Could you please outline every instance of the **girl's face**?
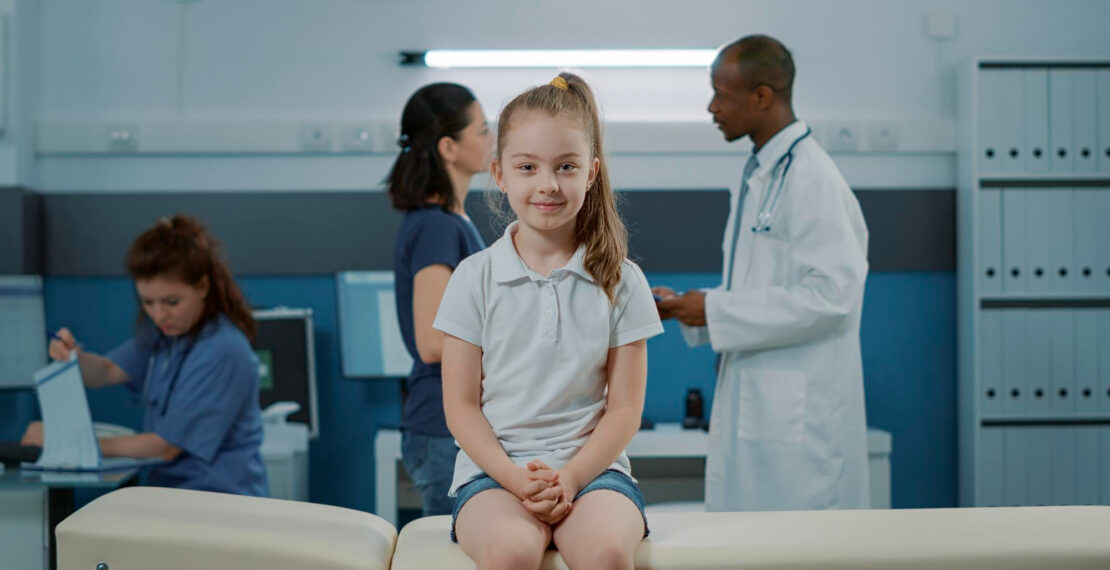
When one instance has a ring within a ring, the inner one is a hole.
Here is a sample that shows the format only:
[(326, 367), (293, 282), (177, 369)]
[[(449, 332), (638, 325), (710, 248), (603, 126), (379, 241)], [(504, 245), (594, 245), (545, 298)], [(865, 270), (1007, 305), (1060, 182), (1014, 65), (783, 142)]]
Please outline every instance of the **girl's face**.
[(578, 122), (566, 117), (551, 116), (545, 113), (525, 110), (519, 111), (509, 124), (510, 132), (506, 133), (500, 160), (494, 161), (492, 169), (496, 183), (507, 196), (512, 209), (521, 223), (539, 231), (563, 230), (569, 225), (573, 229), (577, 215), (600, 167), (600, 160), (593, 155), (586, 131)]
[(148, 318), (167, 336), (179, 336), (191, 330), (203, 314), (209, 286), (207, 277), (202, 278), (198, 284), (190, 285), (176, 278), (160, 275), (147, 279), (136, 279), (135, 284), (141, 305)]

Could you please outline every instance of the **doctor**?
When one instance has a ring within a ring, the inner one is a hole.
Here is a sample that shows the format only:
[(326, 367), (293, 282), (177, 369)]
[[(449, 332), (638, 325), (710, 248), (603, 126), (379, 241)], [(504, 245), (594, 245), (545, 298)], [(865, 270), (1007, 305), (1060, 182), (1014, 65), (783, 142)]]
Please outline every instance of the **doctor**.
[(776, 39), (758, 35), (745, 37), (721, 49), (711, 67), (712, 99), (708, 108), (729, 143), (747, 136), (755, 143), (738, 187), (731, 191), (731, 208), (723, 242), (723, 284), (706, 292), (691, 291), (679, 296), (666, 287), (655, 288), (661, 318), (677, 318), (690, 346), (709, 342), (721, 358), (711, 417), (706, 474), (706, 506), (709, 511), (869, 508), (865, 415), (859, 336), (862, 299), (868, 267), (866, 258), (868, 234), (858, 202), (829, 156), (819, 147), (806, 124), (794, 117), (791, 99), (795, 68), (789, 51)]

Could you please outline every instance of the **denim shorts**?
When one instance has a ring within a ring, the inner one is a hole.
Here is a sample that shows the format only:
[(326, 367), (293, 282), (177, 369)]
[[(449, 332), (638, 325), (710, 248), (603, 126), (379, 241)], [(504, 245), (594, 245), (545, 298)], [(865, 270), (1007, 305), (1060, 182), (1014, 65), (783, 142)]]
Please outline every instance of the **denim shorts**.
[[(590, 492), (600, 490), (608, 490), (615, 491), (627, 497), (635, 504), (643, 518), (644, 526), (644, 539), (650, 534), (644, 509), (645, 501), (642, 493), (634, 481), (627, 475), (619, 471), (610, 469), (605, 471), (576, 494), (575, 500)], [(465, 503), (479, 493), (484, 491), (504, 488), (488, 475), (482, 474), (465, 484), (457, 490), (451, 524), (450, 537), (453, 542), (457, 542), (455, 530), (455, 524), (460, 511)]]

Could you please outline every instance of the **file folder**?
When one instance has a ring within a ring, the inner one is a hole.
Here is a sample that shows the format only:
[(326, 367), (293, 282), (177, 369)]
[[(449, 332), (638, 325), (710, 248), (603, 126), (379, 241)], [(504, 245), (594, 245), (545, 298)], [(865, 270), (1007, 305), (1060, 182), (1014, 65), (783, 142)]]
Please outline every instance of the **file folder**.
[(1026, 236), (1025, 240), (1027, 256), (1025, 260), (1028, 276), (1026, 283), (1028, 293), (1045, 294), (1052, 292), (1054, 283), (1051, 275), (1053, 264), (1051, 257), (1051, 242), (1056, 229), (1049, 225), (1050, 217), (1057, 196), (1055, 190), (1051, 189), (1031, 188), (1020, 191), (1026, 194), (1026, 218), (1022, 228)]
[(1005, 293), (1023, 294), (1028, 292), (1027, 245), (1030, 233), (1026, 227), (1028, 214), (1027, 209), (1027, 190), (1018, 188), (1002, 189), (1002, 254), (1004, 271), (1003, 288)]
[[(1099, 378), (1098, 391), (1099, 408), (1100, 412), (1110, 412), (1110, 309), (1093, 309), (1097, 314), (1099, 323), (1098, 332), (1098, 374)], [(1110, 439), (1110, 432), (1106, 435)]]
[(1076, 481), (1075, 504), (1084, 505), (1094, 505), (1099, 503), (1099, 426), (1089, 425), (1075, 426), (1076, 453)]
[(1081, 415), (1093, 414), (1099, 410), (1099, 362), (1100, 358), (1099, 345), (1099, 315), (1096, 310), (1086, 309), (1077, 309), (1073, 311), (1075, 327), (1075, 367), (1076, 393), (1075, 412)]
[(999, 146), (1002, 154), (1000, 167), (1002, 171), (1008, 173), (1025, 172), (1025, 120), (1023, 116), (1025, 111), (1024, 96), (1024, 74), (1022, 69), (1004, 69), (999, 71), (998, 81), (1001, 91), (998, 98)]
[(1096, 293), (1102, 295), (1110, 295), (1110, 245), (1110, 195), (1110, 188), (1103, 187), (1096, 189), (1095, 199), (1096, 203), (1096, 234), (1093, 238), (1098, 257)]
[(1098, 139), (1100, 172), (1110, 174), (1110, 69), (1100, 69), (1098, 73), (1097, 98), (1098, 104)]
[(995, 69), (983, 69), (979, 74), (979, 98), (978, 107), (979, 124), (978, 128), (979, 148), (978, 158), (980, 167), (977, 169), (982, 173), (996, 173), (1002, 171), (1002, 153), (1000, 145), (1001, 129), (1001, 108), (999, 104), (1002, 95), (1001, 86), (1003, 70)]
[(1100, 448), (1097, 461), (1098, 465), (1100, 494), (1099, 503), (1103, 505), (1110, 505), (1110, 426), (1101, 426), (1100, 431), (1099, 444)]
[(1049, 163), (1049, 128), (1048, 71), (1044, 68), (1032, 68), (1023, 70), (1023, 93), (1025, 130), (1025, 143), (1024, 148), (1025, 168), (1026, 172), (1047, 172)]
[(1098, 150), (1097, 131), (1098, 127), (1097, 112), (1097, 72), (1091, 68), (1080, 70), (1070, 70), (1073, 77), (1072, 84), (1074, 105), (1073, 110), (1073, 119), (1075, 158), (1074, 168), (1075, 172), (1084, 172), (1089, 173), (1098, 171)]
[(1026, 319), (1026, 337), (1024, 355), (1027, 365), (1027, 414), (1044, 417), (1053, 411), (1053, 395), (1051, 391), (1051, 365), (1053, 342), (1053, 313), (1051, 309), (1028, 309)]
[(1077, 475), (1076, 434), (1076, 428), (1069, 426), (1056, 426), (1048, 428), (1051, 433), (1051, 493), (1048, 504), (1055, 505), (1073, 505), (1077, 503), (1078, 479)]
[(1003, 356), (1002, 343), (1003, 338), (1002, 315), (1003, 309), (984, 309), (980, 314), (980, 361), (981, 381), (979, 390), (982, 414), (986, 417), (998, 416), (1003, 410), (1004, 394), (1002, 379), (1003, 375), (1002, 360)]
[(1101, 268), (1100, 242), (1106, 231), (1104, 227), (1107, 222), (1101, 219), (1102, 195), (1107, 190), (1095, 188), (1077, 188), (1072, 191), (1074, 222), (1072, 237), (1074, 245), (1074, 261), (1075, 273), (1073, 289), (1076, 293), (1087, 294), (1095, 294), (1101, 291), (1104, 279)]
[(1075, 309), (1047, 309), (1051, 323), (1050, 335), (1051, 353), (1050, 385), (1051, 389), (1051, 412), (1062, 417), (1074, 416), (1078, 395), (1076, 388), (1076, 364)]
[(1053, 435), (1051, 427), (1040, 426), (1024, 428), (1028, 447), (1027, 463), (1025, 467), (1028, 474), (1026, 482), (1027, 486), (1026, 505), (1033, 506), (1047, 506), (1053, 503), (1053, 481), (1052, 477), (1054, 469), (1052, 464), (1053, 454)]
[(1001, 190), (994, 188), (984, 188), (980, 191), (979, 212), (979, 240), (980, 246), (979, 281), (981, 294), (988, 295), (997, 294), (1002, 291), (1003, 273), (1001, 265), (1002, 257), (1002, 216)]
[(1002, 309), (1002, 360), (1003, 382), (1002, 409), (1005, 415), (1012, 417), (1023, 417), (1027, 410), (1027, 361), (1026, 357), (1027, 317), (1027, 309), (1017, 308)]
[(1049, 102), (1050, 106), (1049, 117), (1051, 153), (1050, 162), (1050, 171), (1067, 173), (1074, 171), (1074, 130), (1073, 126), (1074, 116), (1073, 112), (1074, 100), (1072, 87), (1074, 71), (1067, 69), (1051, 69), (1049, 73)]
[(1004, 498), (1003, 502), (1005, 506), (1025, 506), (1029, 504), (1028, 487), (1029, 466), (1028, 443), (1027, 432), (1029, 428), (1017, 427), (1006, 427), (1004, 431)]
[(1074, 190), (1067, 188), (1054, 188), (1049, 193), (1050, 199), (1046, 213), (1047, 225), (1045, 232), (1049, 248), (1049, 293), (1067, 295), (1073, 293), (1075, 288), (1075, 244), (1074, 233), (1075, 229)]
[(976, 506), (985, 507), (1000, 507), (1005, 505), (1004, 490), (1004, 427), (985, 427), (980, 432), (979, 468), (978, 489)]

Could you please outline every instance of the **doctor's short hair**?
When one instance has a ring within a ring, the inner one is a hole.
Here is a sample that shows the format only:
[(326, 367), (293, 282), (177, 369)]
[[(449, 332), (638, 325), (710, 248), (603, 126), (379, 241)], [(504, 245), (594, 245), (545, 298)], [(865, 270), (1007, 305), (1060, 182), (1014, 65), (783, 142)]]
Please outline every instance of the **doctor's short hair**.
[[(523, 111), (541, 112), (553, 117), (567, 117), (577, 122), (585, 132), (593, 155), (599, 160), (600, 166), (576, 219), (575, 235), (577, 244), (585, 246), (583, 265), (612, 302), (622, 275), (622, 265), (628, 254), (627, 231), (618, 213), (617, 199), (611, 186), (603, 150), (601, 113), (593, 91), (584, 79), (576, 74), (564, 71), (560, 73), (549, 83), (531, 88), (518, 95), (503, 108), (499, 117), (496, 148), (497, 160), (501, 158), (508, 134)], [(504, 199), (500, 192), (487, 192), (493, 200)], [(495, 216), (501, 205), (494, 203)]]
[(792, 103), (792, 89), (795, 76), (795, 65), (790, 51), (778, 40), (769, 36), (756, 34), (743, 37), (729, 44), (720, 50), (718, 58), (722, 64), (734, 64), (740, 66), (743, 75), (748, 81), (750, 90), (762, 85), (770, 87), (778, 97), (788, 104)]
[[(128, 252), (126, 262), (129, 276), (134, 280), (161, 278), (176, 280), (194, 287), (207, 277), (209, 286), (202, 315), (189, 334), (196, 335), (205, 324), (223, 314), (253, 342), (256, 334), (256, 324), (247, 301), (233, 278), (229, 267), (222, 255), (220, 245), (201, 222), (190, 216), (178, 214), (171, 217), (163, 217), (134, 240)], [(140, 303), (138, 318), (140, 329), (149, 320)]]

